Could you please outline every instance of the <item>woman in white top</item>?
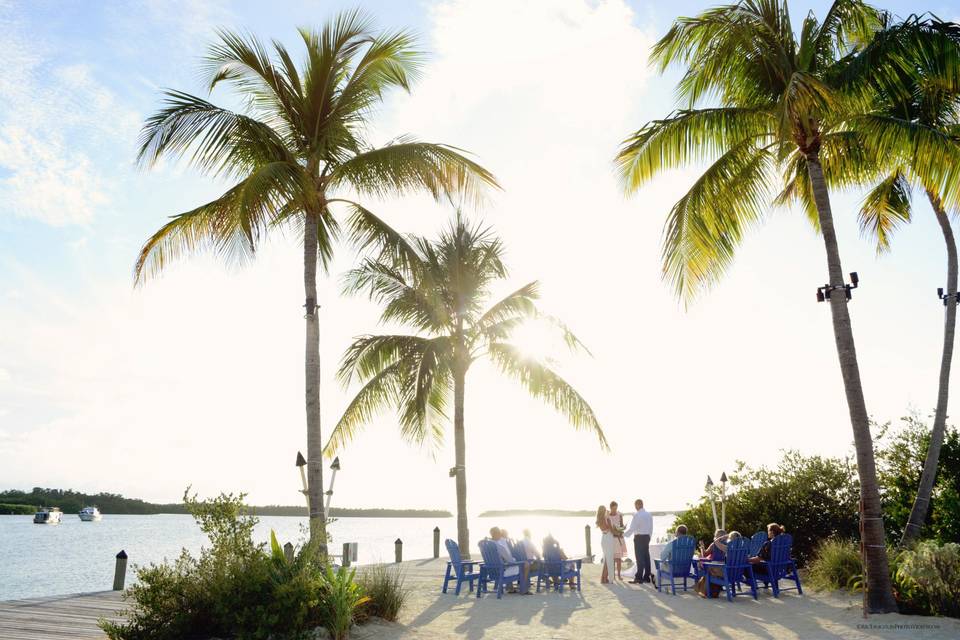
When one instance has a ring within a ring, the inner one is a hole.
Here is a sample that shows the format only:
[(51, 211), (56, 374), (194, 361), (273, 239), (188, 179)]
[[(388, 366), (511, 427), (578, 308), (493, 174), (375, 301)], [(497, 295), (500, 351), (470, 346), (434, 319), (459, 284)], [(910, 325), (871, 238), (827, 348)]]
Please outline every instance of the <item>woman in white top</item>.
[(607, 510), (605, 506), (601, 505), (598, 509), (596, 517), (596, 526), (602, 532), (601, 545), (603, 556), (603, 567), (601, 577), (601, 583), (605, 584), (609, 583), (609, 575), (614, 566), (615, 550), (615, 541), (607, 514)]

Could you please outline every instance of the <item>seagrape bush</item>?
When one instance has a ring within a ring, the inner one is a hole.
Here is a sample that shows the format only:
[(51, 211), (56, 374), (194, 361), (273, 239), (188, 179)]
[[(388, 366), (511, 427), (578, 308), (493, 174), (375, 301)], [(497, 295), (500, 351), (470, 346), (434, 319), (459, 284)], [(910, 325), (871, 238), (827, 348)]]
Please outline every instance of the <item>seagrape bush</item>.
[(111, 640), (171, 640), (219, 638), (260, 639), (303, 638), (319, 627), (325, 627), (335, 639), (345, 637), (358, 610), (368, 601), (361, 586), (354, 582), (354, 572), (344, 569), (335, 572), (319, 560), (315, 549), (306, 544), (291, 561), (286, 558), (275, 536), (271, 535), (271, 545), (254, 543), (252, 533), (257, 520), (243, 504), (244, 495), (222, 494), (216, 498), (200, 502), (195, 496), (184, 495), (185, 504), (211, 543), (196, 556), (185, 551), (174, 561), (137, 568), (137, 582), (123, 596), (132, 605), (121, 622), (101, 621), (101, 627)]
[(910, 598), (914, 606), (920, 609), (921, 613), (960, 617), (960, 544), (950, 543), (939, 545), (931, 540), (919, 543), (911, 549), (903, 551), (898, 558), (895, 577), (895, 583), (905, 598)]

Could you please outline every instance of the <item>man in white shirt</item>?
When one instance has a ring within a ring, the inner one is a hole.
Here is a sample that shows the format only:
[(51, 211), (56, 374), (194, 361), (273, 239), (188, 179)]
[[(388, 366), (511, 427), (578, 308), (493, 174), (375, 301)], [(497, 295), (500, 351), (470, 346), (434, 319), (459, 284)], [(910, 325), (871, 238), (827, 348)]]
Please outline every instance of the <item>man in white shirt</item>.
[(645, 510), (643, 500), (637, 499), (635, 503), (636, 511), (624, 536), (633, 535), (636, 563), (636, 575), (632, 583), (640, 584), (652, 581), (651, 562), (649, 551), (649, 546), (653, 528), (653, 516)]

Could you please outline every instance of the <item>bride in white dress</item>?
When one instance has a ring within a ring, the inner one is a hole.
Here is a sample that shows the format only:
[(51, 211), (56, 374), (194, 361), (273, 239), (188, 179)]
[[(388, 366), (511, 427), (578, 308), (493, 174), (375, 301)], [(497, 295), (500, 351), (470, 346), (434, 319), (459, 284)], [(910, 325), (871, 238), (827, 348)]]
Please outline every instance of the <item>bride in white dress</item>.
[(601, 576), (601, 583), (605, 584), (609, 583), (609, 576), (614, 567), (615, 549), (615, 542), (607, 514), (607, 508), (602, 505), (598, 508), (596, 519), (596, 525), (602, 533), (601, 543), (601, 547), (603, 555), (603, 568)]

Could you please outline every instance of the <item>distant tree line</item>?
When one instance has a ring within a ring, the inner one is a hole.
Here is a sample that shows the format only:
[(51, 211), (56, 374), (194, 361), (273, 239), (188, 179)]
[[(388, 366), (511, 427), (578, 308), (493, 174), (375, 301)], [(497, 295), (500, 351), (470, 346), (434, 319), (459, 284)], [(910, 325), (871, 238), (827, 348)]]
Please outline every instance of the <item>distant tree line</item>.
[[(116, 514), (185, 514), (189, 512), (183, 503), (152, 503), (139, 499), (125, 497), (119, 494), (107, 493), (87, 494), (78, 491), (35, 487), (29, 492), (14, 490), (0, 491), (0, 514), (30, 514), (40, 507), (58, 507), (66, 513), (79, 512), (84, 506), (97, 506), (103, 513)], [(330, 517), (424, 517), (441, 518), (452, 517), (451, 512), (444, 510), (395, 509), (368, 509), (330, 508)], [(306, 508), (302, 506), (267, 505), (251, 507), (252, 511), (258, 515), (307, 516)]]

